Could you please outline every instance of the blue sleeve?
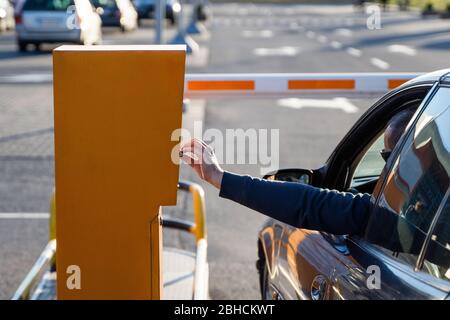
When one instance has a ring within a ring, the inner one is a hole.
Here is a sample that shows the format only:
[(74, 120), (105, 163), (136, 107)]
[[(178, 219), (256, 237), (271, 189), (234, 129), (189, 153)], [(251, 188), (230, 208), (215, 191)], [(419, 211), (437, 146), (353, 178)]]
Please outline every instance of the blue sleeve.
[(367, 224), (371, 202), (369, 194), (354, 194), (319, 188), (297, 183), (265, 180), (248, 176), (243, 176), (225, 172), (221, 184), (220, 197), (229, 199), (266, 215), (270, 217), (295, 227), (326, 232), (338, 235), (349, 234), (361, 234)]

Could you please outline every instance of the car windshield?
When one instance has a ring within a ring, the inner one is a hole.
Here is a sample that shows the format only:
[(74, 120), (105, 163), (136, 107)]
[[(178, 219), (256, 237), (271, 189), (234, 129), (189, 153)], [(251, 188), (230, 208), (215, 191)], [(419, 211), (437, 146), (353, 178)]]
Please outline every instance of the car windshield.
[(117, 7), (116, 2), (115, 0), (93, 0), (92, 2), (95, 7), (110, 8), (115, 8)]
[(74, 5), (74, 1), (72, 0), (27, 0), (23, 8), (23, 10), (30, 11), (65, 11), (67, 10), (69, 6)]

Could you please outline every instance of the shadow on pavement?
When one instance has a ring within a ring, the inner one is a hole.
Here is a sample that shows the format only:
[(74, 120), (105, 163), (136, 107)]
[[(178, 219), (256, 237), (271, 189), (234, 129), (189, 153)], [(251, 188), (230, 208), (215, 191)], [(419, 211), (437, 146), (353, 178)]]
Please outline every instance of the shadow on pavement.
[(424, 44), (420, 46), (422, 49), (441, 50), (449, 50), (450, 48), (450, 40), (448, 39), (443, 39), (441, 40)]
[(26, 52), (12, 51), (0, 51), (0, 60), (12, 59), (23, 58), (27, 58), (39, 56), (45, 56), (51, 54), (52, 50), (42, 50), (40, 51), (30, 51)]

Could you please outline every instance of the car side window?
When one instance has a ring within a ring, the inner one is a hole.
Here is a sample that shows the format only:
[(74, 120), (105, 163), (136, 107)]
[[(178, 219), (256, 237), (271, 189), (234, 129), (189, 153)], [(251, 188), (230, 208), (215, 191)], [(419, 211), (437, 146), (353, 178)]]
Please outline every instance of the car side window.
[(378, 177), (381, 173), (385, 165), (385, 162), (381, 156), (380, 152), (384, 147), (384, 136), (382, 132), (377, 138), (366, 152), (357, 166), (354, 172), (351, 186), (354, 187), (358, 185), (358, 180), (363, 178)]
[(443, 205), (443, 209), (431, 233), (430, 242), (425, 252), (424, 258), (424, 262), (421, 268), (422, 271), (427, 272), (438, 278), (443, 279), (450, 280), (450, 199), (448, 196)]
[(399, 155), (394, 159), (392, 168), (388, 174), (382, 191), (374, 207), (367, 226), (365, 234), (366, 240), (375, 244), (398, 259), (415, 266), (419, 254), (436, 213), (450, 184), (450, 126), (450, 88), (440, 88), (419, 118), (416, 124), (408, 134)]

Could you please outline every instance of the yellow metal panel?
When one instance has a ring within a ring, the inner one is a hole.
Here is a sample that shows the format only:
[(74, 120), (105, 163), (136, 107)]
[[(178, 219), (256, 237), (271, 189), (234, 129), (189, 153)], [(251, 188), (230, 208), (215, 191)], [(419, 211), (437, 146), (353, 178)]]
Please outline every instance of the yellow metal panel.
[[(172, 131), (181, 127), (181, 116), (184, 80), (185, 46), (62, 46), (53, 52), (54, 74), (56, 206), (58, 216), (56, 223), (57, 253), (57, 295), (59, 299), (159, 299), (161, 295), (160, 265), (161, 237), (159, 215), (160, 205), (175, 205), (179, 170), (178, 165), (171, 161), (172, 150), (178, 143), (170, 140)], [(70, 266), (80, 267), (80, 290), (74, 284), (71, 270)]]

